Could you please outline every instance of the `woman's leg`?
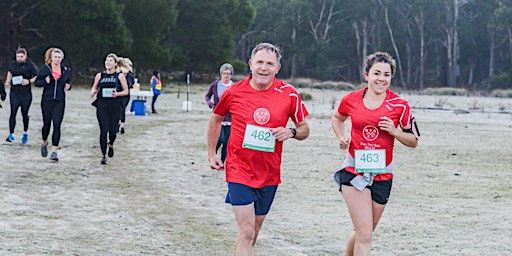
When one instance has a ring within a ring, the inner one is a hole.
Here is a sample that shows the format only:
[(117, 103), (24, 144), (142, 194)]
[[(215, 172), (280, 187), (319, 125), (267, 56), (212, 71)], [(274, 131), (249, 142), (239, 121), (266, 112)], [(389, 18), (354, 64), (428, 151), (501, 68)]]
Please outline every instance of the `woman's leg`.
[(53, 127), (52, 140), (52, 152), (55, 152), (57, 149), (60, 141), (61, 135), (61, 125), (62, 123), (65, 110), (65, 102), (63, 101), (55, 101), (54, 103), (55, 105), (52, 112)]
[(349, 211), (355, 231), (350, 237), (347, 243), (345, 255), (370, 255), (372, 238), (374, 228), (376, 227), (380, 219), (385, 208), (385, 205), (378, 204), (372, 201), (370, 189), (366, 189), (360, 191), (350, 186), (342, 185), (342, 193)]
[(106, 156), (107, 146), (107, 135), (109, 126), (108, 124), (109, 120), (108, 111), (107, 113), (108, 108), (109, 107), (99, 102), (96, 110), (96, 114), (98, 122), (100, 129), (100, 134), (99, 139), (102, 156)]

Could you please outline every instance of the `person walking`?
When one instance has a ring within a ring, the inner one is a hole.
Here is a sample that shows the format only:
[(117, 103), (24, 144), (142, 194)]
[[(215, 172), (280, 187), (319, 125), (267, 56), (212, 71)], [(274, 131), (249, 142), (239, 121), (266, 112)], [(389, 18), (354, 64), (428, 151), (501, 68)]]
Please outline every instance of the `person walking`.
[(96, 114), (100, 129), (100, 134), (99, 139), (102, 158), (100, 163), (106, 165), (108, 162), (106, 157), (107, 153), (107, 144), (108, 146), (108, 155), (111, 159), (114, 155), (114, 150), (113, 145), (116, 139), (117, 130), (122, 107), (122, 97), (128, 95), (128, 85), (124, 74), (116, 71), (119, 62), (118, 55), (111, 53), (105, 57), (105, 66), (106, 70), (96, 74), (92, 87), (90, 95), (91, 99), (96, 96)]
[(33, 97), (31, 89), (31, 84), (35, 82), (38, 71), (33, 64), (27, 61), (27, 50), (24, 48), (19, 48), (16, 52), (16, 60), (11, 63), (7, 72), (6, 85), (10, 86), (10, 104), (9, 133), (6, 139), (7, 142), (15, 142), (14, 132), (16, 124), (16, 117), (20, 107), (23, 120), (23, 131), (21, 143), (25, 145), (28, 141), (29, 115), (28, 116)]
[[(205, 95), (205, 100), (207, 105), (212, 109), (217, 105), (224, 91), (231, 86), (235, 82), (231, 78), (234, 73), (234, 69), (232, 65), (228, 63), (223, 63), (220, 68), (220, 74), (221, 78), (216, 80), (211, 83), (209, 89)], [(230, 135), (231, 127), (231, 115), (228, 113), (223, 119), (219, 137), (216, 147), (216, 153), (220, 147), (222, 147), (221, 154), (221, 159), (224, 164), (227, 154), (227, 146)], [(211, 99), (213, 95), (213, 103)]]
[[(340, 149), (349, 151), (340, 171), (335, 172), (334, 179), (339, 187), (348, 209), (355, 230), (348, 239), (344, 255), (370, 255), (373, 232), (380, 220), (389, 198), (392, 185), (393, 172), (393, 151), (395, 139), (406, 146), (414, 148), (418, 145), (419, 132), (408, 102), (390, 89), (392, 77), (395, 73), (396, 67), (395, 61), (387, 52), (376, 52), (366, 57), (364, 61), (364, 77), (367, 82), (367, 87), (345, 95), (342, 99), (332, 118), (332, 127), (338, 141)], [(345, 133), (345, 124), (349, 117), (351, 121), (350, 138)]]
[(127, 82), (128, 88), (128, 94), (125, 96), (121, 96), (120, 98), (122, 103), (122, 107), (120, 115), (119, 127), (118, 131), (120, 134), (124, 134), (125, 132), (126, 113), (126, 109), (129, 103), (130, 99), (130, 89), (132, 88), (135, 81), (134, 79), (133, 68), (133, 64), (131, 60), (129, 58), (119, 57), (118, 60), (118, 67), (117, 72), (118, 72), (122, 73), (125, 77)]
[[(231, 112), (232, 131), (228, 144), (225, 171), (228, 188), (226, 202), (232, 205), (236, 221), (238, 225), (238, 234), (235, 244), (235, 255), (254, 255), (254, 247), (264, 220), (270, 209), (278, 186), (281, 182), (280, 171), (283, 141), (293, 138), (300, 140), (306, 139), (309, 135), (309, 126), (306, 120), (308, 112), (298, 93), (293, 86), (280, 80), (275, 77), (280, 68), (281, 53), (279, 48), (269, 43), (260, 43), (252, 50), (251, 57), (248, 63), (251, 71), (249, 76), (233, 85), (223, 93), (210, 118), (207, 131), (208, 153), (208, 160), (212, 169), (220, 170), (224, 165), (223, 161), (216, 155), (216, 147), (223, 118)], [(289, 118), (293, 121), (295, 127), (286, 128)]]
[(65, 109), (65, 91), (69, 91), (71, 88), (70, 75), (70, 69), (67, 67), (62, 65), (62, 61), (64, 58), (64, 52), (58, 48), (53, 48), (49, 54), (50, 60), (45, 55), (45, 62), (47, 62), (39, 71), (35, 83), (35, 87), (43, 87), (41, 106), (43, 120), (41, 153), (42, 157), (46, 157), (48, 153), (47, 147), (48, 145), (48, 137), (53, 123), (52, 144), (50, 159), (56, 162), (59, 160), (57, 153), (57, 151), (61, 136), (61, 125), (63, 120)]
[(153, 71), (153, 75), (150, 80), (151, 88), (151, 89), (153, 92), (152, 102), (151, 106), (152, 110), (152, 113), (157, 113), (155, 109), (155, 103), (158, 97), (161, 93), (162, 87), (161, 81), (160, 74), (157, 70)]

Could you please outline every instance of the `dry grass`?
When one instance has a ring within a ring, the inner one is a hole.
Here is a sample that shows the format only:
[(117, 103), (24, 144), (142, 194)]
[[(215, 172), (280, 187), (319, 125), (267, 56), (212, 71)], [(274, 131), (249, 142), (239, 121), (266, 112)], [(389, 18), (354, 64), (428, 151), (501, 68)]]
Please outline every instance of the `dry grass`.
[[(183, 89), (178, 99), (175, 91), (161, 95), (157, 102), (158, 115), (127, 117), (127, 133), (119, 136), (115, 144), (116, 153), (107, 166), (100, 165), (99, 132), (94, 110), (89, 104), (88, 89), (76, 89), (69, 93), (62, 133), (59, 163), (53, 163), (39, 155), (41, 119), (39, 103), (41, 90), (35, 89), (31, 111), (30, 137), (28, 145), (4, 142), (0, 144), (1, 166), (0, 239), (0, 255), (231, 255), (236, 229), (231, 208), (223, 203), (226, 190), (224, 173), (210, 170), (206, 158), (206, 126), (210, 111), (202, 101), (207, 85), (191, 89), (192, 110), (187, 113), (181, 107), (186, 95)], [(470, 111), (477, 99), (457, 96), (444, 96), (451, 105), (443, 106), (448, 110), (465, 109), (469, 113), (462, 115), (443, 110), (428, 110), (439, 100), (439, 96), (404, 95), (409, 101), (418, 120), (422, 137), (418, 148), (412, 149), (397, 144), (395, 160), (396, 169), (392, 197), (374, 236), (373, 251), (375, 255), (511, 255), (510, 239), (512, 231), (512, 210), (511, 149), (512, 115), (492, 112), (511, 104), (512, 99), (478, 98), (476, 102), (486, 110)], [(283, 182), (278, 191), (274, 205), (264, 224), (257, 246), (257, 255), (339, 255), (352, 229), (346, 207), (332, 179), (333, 172), (338, 169), (346, 153), (338, 149), (330, 124), (333, 100), (337, 104), (345, 92), (304, 89), (314, 97), (307, 105), (310, 112), (311, 137), (304, 141), (286, 141), (283, 159)], [(0, 110), (0, 135), (7, 136), (8, 108)], [(16, 132), (17, 140), (21, 137), (22, 122), (19, 114)]]

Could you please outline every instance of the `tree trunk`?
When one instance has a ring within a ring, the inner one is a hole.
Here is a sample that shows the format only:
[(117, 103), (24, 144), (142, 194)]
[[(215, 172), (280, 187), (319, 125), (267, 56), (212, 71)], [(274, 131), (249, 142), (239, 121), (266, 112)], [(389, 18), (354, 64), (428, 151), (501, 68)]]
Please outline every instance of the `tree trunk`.
[(390, 36), (391, 42), (393, 46), (395, 52), (398, 68), (398, 72), (400, 76), (400, 81), (403, 87), (403, 89), (407, 89), (407, 85), (404, 81), (404, 77), (403, 72), (401, 65), (401, 61), (399, 52), (395, 41), (394, 38), (392, 29), (390, 25), (388, 13), (388, 8), (384, 6), (384, 4), (380, 1), (382, 0), (378, 0), (380, 4), (384, 9), (385, 18), (386, 24), (387, 25)]

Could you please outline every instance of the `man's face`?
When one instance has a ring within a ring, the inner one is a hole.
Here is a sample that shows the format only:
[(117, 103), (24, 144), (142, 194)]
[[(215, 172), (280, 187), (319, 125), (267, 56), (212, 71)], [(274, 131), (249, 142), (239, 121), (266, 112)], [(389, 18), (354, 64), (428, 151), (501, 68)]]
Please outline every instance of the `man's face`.
[(280, 64), (277, 61), (277, 57), (275, 53), (269, 50), (263, 49), (255, 54), (253, 58), (249, 61), (249, 65), (253, 76), (253, 80), (257, 86), (262, 87), (271, 86), (272, 82), (280, 68)]
[(16, 55), (16, 59), (17, 63), (21, 64), (26, 62), (27, 57), (26, 54), (22, 53), (17, 53)]

